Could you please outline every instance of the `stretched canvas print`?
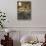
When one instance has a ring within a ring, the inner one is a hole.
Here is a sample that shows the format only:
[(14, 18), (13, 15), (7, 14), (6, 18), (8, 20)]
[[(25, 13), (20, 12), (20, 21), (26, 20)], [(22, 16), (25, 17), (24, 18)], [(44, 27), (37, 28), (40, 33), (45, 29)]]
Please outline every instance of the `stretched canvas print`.
[(29, 1), (18, 1), (17, 4), (17, 19), (20, 20), (27, 20), (31, 19), (31, 2)]

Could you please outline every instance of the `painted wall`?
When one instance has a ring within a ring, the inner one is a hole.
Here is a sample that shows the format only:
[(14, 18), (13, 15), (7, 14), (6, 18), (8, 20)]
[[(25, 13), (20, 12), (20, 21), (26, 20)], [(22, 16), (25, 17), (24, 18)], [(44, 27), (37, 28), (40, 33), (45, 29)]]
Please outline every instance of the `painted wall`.
[[(14, 31), (22, 31), (20, 32), (20, 37), (21, 35), (29, 33), (30, 34), (31, 31), (38, 31), (39, 32), (39, 31), (45, 31), (44, 33), (46, 33), (46, 28), (45, 27), (46, 27), (46, 0), (30, 0), (32, 2), (32, 20), (26, 20), (24, 21), (24, 20), (21, 20), (19, 21), (19, 20), (17, 20), (17, 0), (0, 0), (0, 10), (4, 11), (4, 12), (6, 12), (6, 15), (7, 15), (7, 22), (5, 22), (5, 26), (8, 27), (8, 29), (11, 29), (12, 32), (14, 30)], [(16, 37), (18, 38), (18, 35), (17, 34), (15, 34)], [(21, 27), (21, 28), (16, 28), (16, 27)], [(22, 27), (27, 27), (27, 28), (22, 28)], [(13, 28), (9, 28), (9, 27), (13, 27)], [(31, 28), (30, 28), (31, 27)], [(24, 31), (24, 32), (23, 31)], [(26, 31), (26, 32), (25, 32)], [(37, 32), (36, 32), (37, 33)], [(13, 35), (14, 35), (14, 34)], [(18, 39), (17, 40), (18, 40)]]
[(8, 27), (46, 27), (46, 0), (28, 0), (32, 2), (32, 20), (24, 20), (26, 21), (22, 20), (17, 20), (17, 0), (0, 0), (0, 8), (1, 10), (6, 12), (8, 22), (7, 22), (5, 26)]

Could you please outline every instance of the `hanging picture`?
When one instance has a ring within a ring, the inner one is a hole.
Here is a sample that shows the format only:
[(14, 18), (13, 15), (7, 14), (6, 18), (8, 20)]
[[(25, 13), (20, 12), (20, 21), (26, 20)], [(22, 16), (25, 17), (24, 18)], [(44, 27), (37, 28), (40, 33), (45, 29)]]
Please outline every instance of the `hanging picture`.
[(31, 19), (31, 2), (29, 1), (18, 1), (17, 4), (17, 19), (20, 20), (27, 20)]

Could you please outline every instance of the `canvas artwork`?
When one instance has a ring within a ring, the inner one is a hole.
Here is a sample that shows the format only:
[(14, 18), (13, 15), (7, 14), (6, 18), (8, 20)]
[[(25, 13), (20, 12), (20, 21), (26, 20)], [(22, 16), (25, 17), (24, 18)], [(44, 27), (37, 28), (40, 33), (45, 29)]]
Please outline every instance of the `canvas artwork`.
[(17, 19), (20, 20), (27, 20), (31, 19), (31, 2), (29, 1), (18, 1), (17, 4)]

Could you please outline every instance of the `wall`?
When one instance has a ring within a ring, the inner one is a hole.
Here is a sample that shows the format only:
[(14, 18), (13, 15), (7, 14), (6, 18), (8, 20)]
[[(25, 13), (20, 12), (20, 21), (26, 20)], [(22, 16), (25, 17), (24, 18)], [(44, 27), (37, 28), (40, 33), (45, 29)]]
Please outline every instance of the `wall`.
[[(38, 31), (39, 32), (39, 31), (45, 31), (44, 33), (46, 33), (46, 0), (30, 0), (32, 2), (32, 20), (17, 20), (17, 0), (0, 0), (0, 8), (2, 11), (6, 12), (6, 15), (7, 15), (7, 19), (9, 21), (5, 22), (5, 26), (8, 27), (8, 29), (12, 29), (10, 31), (13, 31), (14, 30), (14, 31), (22, 31), (20, 32), (21, 34), (20, 34), (20, 37), (21, 35), (26, 34), (29, 32), (29, 35), (31, 31)], [(18, 38), (18, 35), (16, 34), (17, 38)], [(2, 36), (0, 36), (1, 38)], [(25, 31), (27, 31), (25, 32)], [(38, 33), (36, 32), (36, 33)], [(17, 39), (17, 40), (19, 40)], [(18, 46), (18, 45), (17, 46)]]
[(17, 20), (17, 0), (0, 0), (0, 8), (1, 10), (6, 12), (7, 17), (8, 21), (5, 26), (8, 27), (46, 27), (46, 6), (45, 3), (46, 5), (46, 0), (28, 0), (32, 2), (32, 20)]

